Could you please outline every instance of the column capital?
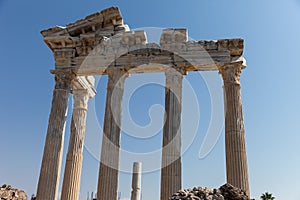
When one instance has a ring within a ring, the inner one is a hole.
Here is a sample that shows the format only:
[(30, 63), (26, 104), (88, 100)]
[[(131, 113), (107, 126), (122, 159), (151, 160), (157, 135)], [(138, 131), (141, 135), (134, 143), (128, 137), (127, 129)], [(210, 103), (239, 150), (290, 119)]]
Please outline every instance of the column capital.
[(88, 110), (87, 109), (88, 100), (90, 96), (90, 95), (88, 90), (86, 89), (73, 89), (72, 93), (73, 93), (74, 104), (73, 105), (73, 110), (78, 109)]
[(229, 63), (231, 64), (226, 64), (220, 67), (219, 68), (219, 74), (221, 74), (224, 82), (224, 86), (226, 84), (240, 84), (240, 75), (242, 71), (245, 67), (245, 66), (240, 63)]
[(73, 83), (75, 79), (76, 75), (72, 73), (55, 73), (55, 80), (56, 84), (55, 85), (55, 89), (69, 90), (69, 92), (72, 88)]

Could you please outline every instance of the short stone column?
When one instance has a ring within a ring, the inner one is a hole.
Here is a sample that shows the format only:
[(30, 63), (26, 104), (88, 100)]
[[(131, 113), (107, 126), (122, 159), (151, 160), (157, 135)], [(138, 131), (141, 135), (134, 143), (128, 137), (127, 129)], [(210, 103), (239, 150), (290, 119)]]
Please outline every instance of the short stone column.
[(117, 200), (118, 188), (118, 178), (120, 146), (121, 117), (122, 109), (122, 100), (124, 88), (124, 83), (127, 76), (126, 72), (120, 69), (110, 69), (108, 73), (108, 83), (107, 90), (106, 105), (102, 143), (101, 158), (98, 181), (97, 200)]
[(84, 143), (84, 139), (86, 128), (86, 120), (88, 103), (89, 95), (88, 90), (84, 89), (74, 89), (72, 93), (73, 93), (73, 98), (74, 100), (73, 105), (73, 109), (71, 125), (71, 131), (68, 150), (66, 161), (62, 190), (61, 200), (78, 200), (79, 196), (80, 189), (80, 185), (82, 166), (82, 156)]
[(168, 200), (170, 196), (181, 188), (181, 117), (182, 95), (182, 81), (183, 77), (182, 73), (175, 70), (168, 70), (166, 73), (165, 100), (165, 122), (163, 130), (163, 141), (162, 158), (161, 181), (161, 200)]
[(223, 90), (224, 88), (225, 110), (225, 135), (226, 157), (226, 162), (227, 182), (230, 184), (246, 191), (248, 197), (250, 193), (248, 179), (248, 169), (247, 164), (246, 149), (244, 129), (244, 123), (242, 107), (242, 100), (240, 82), (240, 76), (241, 72), (244, 67), (241, 63), (234, 63), (236, 64), (231, 64), (220, 67), (219, 71), (223, 78), (224, 83)]
[(142, 163), (140, 162), (134, 162), (133, 167), (132, 181), (132, 185), (131, 200), (140, 200), (141, 198), (141, 179)]
[(68, 100), (72, 84), (71, 84), (74, 79), (74, 75), (70, 74), (56, 74), (55, 77), (56, 84), (53, 93), (52, 106), (50, 115), (49, 120), (47, 133), (43, 157), (39, 179), (37, 193), (37, 200), (56, 200), (57, 198), (58, 188), (60, 176), (62, 156), (63, 151), (64, 135), (65, 126), (68, 104)]

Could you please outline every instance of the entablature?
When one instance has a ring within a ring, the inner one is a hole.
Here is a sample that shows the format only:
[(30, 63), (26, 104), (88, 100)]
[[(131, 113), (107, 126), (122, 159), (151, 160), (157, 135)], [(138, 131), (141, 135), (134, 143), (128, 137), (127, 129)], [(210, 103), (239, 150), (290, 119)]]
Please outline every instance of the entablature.
[(230, 63), (240, 63), (245, 66), (245, 60), (242, 55), (244, 47), (244, 40), (239, 38), (233, 39), (189, 41), (186, 28), (176, 28), (164, 29), (161, 35), (159, 44), (152, 43), (148, 43), (146, 32), (142, 30), (136, 31), (129, 31), (128, 26), (123, 23), (122, 17), (118, 8), (113, 7), (88, 16), (82, 19), (63, 27), (56, 26), (42, 32), (46, 44), (50, 47), (54, 54), (56, 71), (72, 71), (85, 76), (106, 74), (108, 68), (121, 68), (131, 73), (154, 72), (161, 72), (170, 67), (185, 71), (218, 70), (219, 67)]

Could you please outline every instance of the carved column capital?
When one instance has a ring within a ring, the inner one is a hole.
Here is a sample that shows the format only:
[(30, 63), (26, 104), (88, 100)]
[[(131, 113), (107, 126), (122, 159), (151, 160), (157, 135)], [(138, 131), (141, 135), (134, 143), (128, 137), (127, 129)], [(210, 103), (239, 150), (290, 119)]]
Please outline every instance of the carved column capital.
[(89, 97), (89, 91), (86, 89), (73, 89), (72, 94), (73, 92), (74, 105), (73, 103), (74, 107), (73, 109), (87, 110), (87, 106)]
[(224, 65), (220, 67), (219, 68), (219, 72), (222, 76), (223, 77), (224, 85), (229, 84), (240, 84), (240, 75), (242, 71), (242, 70), (246, 67), (239, 63), (233, 63), (235, 64), (230, 64)]
[(55, 89), (59, 89), (68, 90), (70, 91), (71, 89), (76, 76), (75, 74), (69, 73), (56, 73), (55, 76), (55, 80), (56, 84), (55, 85)]

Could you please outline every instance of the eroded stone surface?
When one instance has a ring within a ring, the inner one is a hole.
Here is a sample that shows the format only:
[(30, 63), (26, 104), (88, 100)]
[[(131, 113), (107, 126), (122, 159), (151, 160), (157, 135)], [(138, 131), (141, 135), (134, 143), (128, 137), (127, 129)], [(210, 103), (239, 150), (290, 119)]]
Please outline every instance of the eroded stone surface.
[[(94, 75), (107, 74), (106, 68), (125, 68), (130, 73), (149, 72), (165, 72), (163, 68), (150, 68), (136, 70), (136, 68), (142, 64), (160, 64), (186, 71), (211, 70), (216, 70), (225, 63), (238, 62), (243, 63), (243, 59), (238, 59), (243, 55), (244, 40), (239, 38), (233, 39), (190, 41), (188, 39), (188, 34), (186, 28), (169, 28), (163, 30), (160, 40), (160, 44), (152, 44), (147, 42), (147, 37), (145, 31), (141, 30), (137, 31), (130, 31), (129, 27), (124, 23), (120, 12), (117, 7), (112, 7), (99, 12), (95, 13), (73, 23), (69, 24), (65, 27), (59, 26), (55, 26), (41, 32), (44, 38), (45, 43), (50, 47), (54, 54), (56, 70), (76, 70), (76, 74), (87, 75)], [(159, 55), (157, 51), (163, 52)]]
[(249, 199), (245, 192), (238, 188), (234, 187), (233, 186), (229, 184), (225, 184), (218, 189), (212, 189), (199, 187), (195, 187), (191, 189), (180, 190), (174, 194), (168, 199), (173, 200), (249, 200)]
[(223, 85), (224, 92), (224, 96), (225, 104), (224, 102), (225, 112), (225, 134), (226, 166), (227, 182), (233, 185), (246, 191), (249, 196), (250, 190), (249, 186), (246, 150), (246, 146), (244, 124), (243, 112), (242, 105), (242, 99), (240, 81), (240, 77), (243, 67), (242, 65), (228, 65), (218, 69), (223, 78), (224, 86)]
[(173, 70), (168, 70), (165, 74), (166, 78), (165, 91), (165, 121), (163, 129), (163, 142), (161, 168), (161, 189), (160, 200), (167, 200), (169, 196), (181, 188), (182, 188), (182, 179), (181, 146), (181, 122), (182, 100), (182, 87), (183, 73)]
[(27, 198), (26, 193), (22, 190), (20, 190), (13, 188), (9, 185), (4, 184), (4, 185), (1, 186), (0, 191), (0, 199), (3, 200), (27, 200)]
[[(56, 77), (56, 85), (53, 97), (53, 102), (39, 183), (37, 196), (37, 200), (57, 200), (58, 178), (60, 174), (62, 145), (64, 137), (64, 125), (69, 93), (77, 89), (85, 89), (89, 97), (95, 96), (93, 75), (100, 75), (105, 74), (109, 76), (107, 92), (107, 106), (105, 118), (101, 157), (98, 186), (98, 200), (116, 200), (118, 188), (119, 147), (122, 98), (125, 78), (130, 73), (167, 72), (172, 68), (185, 75), (188, 71), (217, 70), (222, 74), (224, 81), (224, 87), (226, 114), (226, 141), (227, 171), (227, 182), (245, 190), (249, 195), (249, 190), (244, 133), (244, 128), (238, 124), (243, 122), (239, 78), (240, 70), (244, 69), (246, 63), (243, 57), (244, 39), (232, 39), (189, 41), (187, 30), (183, 28), (163, 29), (159, 44), (148, 43), (145, 31), (130, 31), (129, 27), (125, 24), (118, 8), (112, 7), (88, 16), (64, 27), (56, 26), (41, 32), (45, 42), (54, 53), (55, 69), (51, 71)], [(234, 197), (232, 191), (240, 193), (227, 185), (217, 190), (201, 189), (200, 188), (190, 191), (179, 191), (175, 199), (200, 199), (202, 193), (206, 199), (244, 199), (240, 196)], [(171, 191), (162, 196), (160, 200), (165, 200), (175, 191), (181, 187), (181, 165), (179, 158), (177, 163), (170, 166), (162, 176), (162, 191)], [(166, 86), (174, 89), (175, 94), (179, 89), (180, 95), (166, 95), (167, 108), (175, 105), (175, 96), (181, 96), (181, 88), (178, 87), (178, 80), (168, 84), (168, 80)], [(181, 103), (171, 109), (177, 115), (172, 114), (172, 125), (180, 127), (180, 122)], [(163, 155), (163, 163), (166, 158), (179, 154), (174, 147), (170, 151)], [(79, 182), (80, 172), (80, 165), (74, 171), (74, 177), (65, 181), (74, 180)], [(72, 76), (72, 82), (60, 81), (60, 78)], [(163, 135), (172, 137), (173, 130), (165, 130)], [(77, 166), (81, 162), (73, 162), (72, 166)], [(77, 189), (71, 189), (77, 192), (80, 184), (76, 184)], [(234, 126), (234, 133), (230, 128)], [(109, 106), (113, 103), (113, 109)], [(69, 196), (71, 199), (78, 198)]]

